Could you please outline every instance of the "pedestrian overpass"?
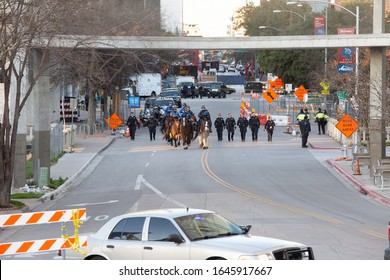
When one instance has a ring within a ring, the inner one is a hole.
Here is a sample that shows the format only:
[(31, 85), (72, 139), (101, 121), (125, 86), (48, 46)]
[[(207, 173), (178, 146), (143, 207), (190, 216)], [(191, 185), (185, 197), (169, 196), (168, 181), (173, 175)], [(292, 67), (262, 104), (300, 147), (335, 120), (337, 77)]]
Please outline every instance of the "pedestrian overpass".
[[(390, 33), (382, 34), (337, 35), (319, 35), (297, 36), (272, 36), (238, 37), (165, 37), (141, 36), (57, 36), (48, 41), (42, 42), (45, 46), (64, 48), (88, 48), (103, 49), (162, 50), (233, 50), (237, 49), (248, 50), (273, 50), (296, 49), (310, 49), (337, 48), (346, 47), (353, 48), (357, 47), (362, 48), (367, 48), (390, 47)], [(39, 47), (40, 43), (35, 43)]]

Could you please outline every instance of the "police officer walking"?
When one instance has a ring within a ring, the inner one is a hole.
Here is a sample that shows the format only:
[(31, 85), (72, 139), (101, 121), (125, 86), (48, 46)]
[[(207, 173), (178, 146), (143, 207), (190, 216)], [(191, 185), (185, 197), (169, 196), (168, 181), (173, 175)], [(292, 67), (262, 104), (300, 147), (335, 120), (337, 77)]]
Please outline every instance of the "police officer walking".
[(304, 118), (305, 114), (303, 109), (301, 109), (296, 118), (296, 119), (299, 126), (300, 122), (304, 120)]
[(260, 126), (260, 122), (258, 116), (255, 112), (253, 112), (250, 118), (248, 124), (249, 122), (249, 127), (251, 128), (252, 134), (252, 141), (257, 141), (258, 139), (258, 131)]
[(228, 113), (228, 116), (225, 121), (226, 126), (228, 133), (228, 141), (232, 141), (235, 139), (233, 139), (236, 126), (236, 122), (234, 118), (231, 113)]
[(272, 142), (273, 133), (275, 126), (276, 125), (274, 121), (273, 121), (271, 116), (269, 116), (267, 121), (266, 122), (264, 129), (267, 130), (268, 138), (268, 142)]
[(218, 113), (218, 117), (215, 119), (214, 124), (215, 127), (217, 131), (218, 141), (222, 141), (223, 139), (223, 130), (225, 127), (225, 122), (221, 115), (221, 113)]
[(309, 120), (308, 121), (308, 116), (305, 116), (303, 121), (300, 124), (300, 128), (302, 136), (302, 148), (306, 148), (308, 147), (307, 144), (309, 134), (311, 130), (311, 128)]
[(158, 122), (156, 118), (152, 115), (148, 118), (147, 125), (149, 130), (150, 140), (151, 141), (155, 140), (156, 132), (156, 127), (158, 126)]
[(139, 125), (138, 121), (134, 114), (134, 112), (131, 112), (129, 118), (128, 118), (126, 123), (129, 128), (130, 136), (130, 138), (133, 142), (135, 139), (135, 133), (136, 129)]
[(245, 139), (248, 125), (249, 125), (248, 119), (242, 114), (240, 114), (240, 116), (237, 121), (237, 126), (238, 126), (240, 130), (241, 138), (242, 142), (245, 142)]
[(325, 120), (325, 115), (322, 111), (321, 108), (319, 108), (317, 114), (316, 113), (315, 117), (318, 127), (318, 134), (321, 135), (322, 125), (324, 129), (323, 131), (323, 134), (325, 134), (325, 126), (323, 126), (323, 124)]

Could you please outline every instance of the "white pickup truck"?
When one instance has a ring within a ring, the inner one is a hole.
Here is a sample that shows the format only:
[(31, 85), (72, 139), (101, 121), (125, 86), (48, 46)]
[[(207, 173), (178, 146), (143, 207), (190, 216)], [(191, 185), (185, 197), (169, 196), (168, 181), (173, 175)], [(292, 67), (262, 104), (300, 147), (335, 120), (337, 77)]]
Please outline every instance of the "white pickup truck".
[[(161, 93), (162, 89), (162, 77), (160, 73), (140, 73), (142, 74), (137, 74), (129, 77), (130, 85), (121, 89), (129, 96), (151, 97), (155, 97)], [(135, 93), (134, 91), (135, 88)]]

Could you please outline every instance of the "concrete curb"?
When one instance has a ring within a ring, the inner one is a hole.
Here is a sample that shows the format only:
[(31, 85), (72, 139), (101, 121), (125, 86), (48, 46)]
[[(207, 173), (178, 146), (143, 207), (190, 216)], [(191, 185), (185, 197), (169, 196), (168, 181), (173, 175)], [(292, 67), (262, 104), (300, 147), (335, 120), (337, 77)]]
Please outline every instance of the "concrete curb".
[(326, 162), (331, 166), (339, 173), (343, 176), (350, 181), (351, 181), (354, 186), (359, 192), (372, 198), (388, 206), (390, 206), (390, 199), (387, 198), (374, 191), (369, 189), (363, 184), (346, 172), (340, 167), (337, 164), (334, 160), (328, 159)]
[(105, 150), (114, 142), (115, 138), (116, 137), (112, 137), (103, 148), (92, 156), (91, 157), (78, 171), (63, 184), (60, 186), (55, 190), (47, 193), (38, 199), (43, 203), (48, 200), (52, 200), (55, 198), (70, 186), (80, 175), (97, 156)]

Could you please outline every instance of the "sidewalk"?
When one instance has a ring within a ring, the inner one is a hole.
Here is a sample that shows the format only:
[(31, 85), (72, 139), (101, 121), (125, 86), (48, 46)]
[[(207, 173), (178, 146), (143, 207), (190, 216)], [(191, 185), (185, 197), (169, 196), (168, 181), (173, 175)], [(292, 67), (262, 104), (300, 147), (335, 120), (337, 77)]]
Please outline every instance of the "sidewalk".
[[(351, 182), (355, 189), (363, 194), (384, 204), (390, 206), (390, 187), (388, 186), (382, 190), (379, 184), (375, 187), (373, 177), (370, 177), (370, 171), (368, 166), (360, 165), (360, 171), (361, 175), (354, 175), (354, 169), (352, 166), (352, 162), (348, 160), (337, 160), (343, 156), (343, 152), (341, 149), (341, 144), (327, 135), (318, 135), (312, 132), (309, 137), (309, 147), (315, 151), (321, 151), (328, 156), (325, 162), (350, 182)], [(351, 147), (348, 151), (348, 157), (352, 157), (352, 150)], [(385, 154), (390, 155), (390, 150), (388, 146)]]
[(56, 164), (50, 167), (50, 177), (54, 179), (63, 178), (63, 179), (67, 178), (66, 182), (55, 190), (56, 191), (49, 192), (38, 199), (18, 199), (27, 205), (23, 212), (33, 211), (34, 208), (43, 203), (49, 200), (53, 200), (55, 198), (69, 187), (97, 156), (109, 146), (114, 140), (116, 136), (111, 135), (111, 130), (103, 133), (97, 133), (90, 136), (76, 135), (75, 140), (75, 144), (71, 152), (65, 154), (60, 158)]
[[(69, 186), (79, 176), (98, 154), (108, 147), (114, 140), (116, 136), (111, 135), (111, 131), (105, 131), (105, 132), (92, 135), (85, 138), (82, 136), (76, 136), (76, 143), (72, 153), (68, 153), (59, 159), (58, 163), (54, 165), (50, 168), (50, 173), (52, 178), (56, 179), (60, 177), (69, 179), (56, 190), (45, 195), (39, 199), (27, 199), (22, 201), (27, 205), (25, 212), (32, 211), (37, 206), (47, 201), (55, 198)], [(365, 166), (360, 166), (362, 175), (353, 175), (353, 170), (351, 161), (337, 161), (336, 159), (343, 155), (340, 144), (327, 135), (317, 135), (313, 132), (309, 137), (309, 150), (319, 161), (323, 161), (353, 184), (356, 190), (386, 205), (390, 206), (390, 187), (385, 187), (382, 191), (379, 186), (374, 186), (373, 179), (369, 174), (369, 169)], [(352, 156), (352, 151), (350, 148), (347, 155)]]

